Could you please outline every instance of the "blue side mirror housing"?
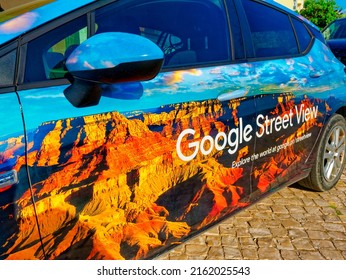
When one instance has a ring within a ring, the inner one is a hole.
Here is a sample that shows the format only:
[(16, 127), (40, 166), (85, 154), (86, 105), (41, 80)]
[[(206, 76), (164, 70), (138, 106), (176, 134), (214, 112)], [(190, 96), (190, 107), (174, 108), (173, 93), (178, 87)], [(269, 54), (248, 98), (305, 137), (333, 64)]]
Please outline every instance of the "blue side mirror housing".
[(71, 83), (69, 87), (65, 89), (64, 93), (67, 99), (76, 107), (83, 107), (97, 105), (101, 97), (102, 88), (101, 84), (110, 84), (126, 82), (144, 81), (152, 79), (158, 74), (161, 69), (164, 59), (164, 55), (161, 49), (153, 42), (141, 36), (133, 34), (117, 32), (110, 32), (96, 35), (90, 38), (77, 47), (71, 54), (66, 61), (66, 65)]

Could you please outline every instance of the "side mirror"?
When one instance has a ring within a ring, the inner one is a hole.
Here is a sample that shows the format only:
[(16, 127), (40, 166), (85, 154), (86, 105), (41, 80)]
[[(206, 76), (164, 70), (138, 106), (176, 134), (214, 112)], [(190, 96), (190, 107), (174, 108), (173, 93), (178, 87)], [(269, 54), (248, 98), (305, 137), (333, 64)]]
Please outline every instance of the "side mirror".
[(101, 33), (90, 38), (77, 47), (68, 58), (66, 62), (66, 66), (69, 72), (69, 77), (71, 84), (64, 92), (66, 98), (76, 107), (84, 107), (97, 105), (101, 97), (102, 88), (101, 84), (110, 84), (126, 82), (144, 81), (152, 79), (158, 74), (161, 69), (163, 63), (164, 57), (162, 50), (153, 42), (141, 36), (127, 33), (114, 32), (108, 33)]

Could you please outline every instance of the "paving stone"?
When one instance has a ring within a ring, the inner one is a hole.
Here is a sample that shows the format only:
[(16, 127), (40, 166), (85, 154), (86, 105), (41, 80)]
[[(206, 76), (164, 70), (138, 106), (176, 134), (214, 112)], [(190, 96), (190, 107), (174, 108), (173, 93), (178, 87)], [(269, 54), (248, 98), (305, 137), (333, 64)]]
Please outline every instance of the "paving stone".
[(294, 250), (294, 246), (293, 246), (290, 238), (286, 237), (287, 238), (277, 238), (275, 239), (276, 243), (276, 247), (280, 250)]
[(330, 231), (332, 232), (328, 232), (328, 234), (331, 238), (333, 240), (346, 240), (346, 236), (345, 232), (336, 232)]
[[(324, 222), (323, 216), (322, 212), (321, 214), (312, 214), (308, 213), (310, 214), (305, 215), (305, 217), (307, 221), (307, 222), (311, 222), (315, 223)], [(320, 210), (322, 209), (320, 208), (319, 208)]]
[(296, 221), (301, 225), (302, 225), (307, 222), (307, 213), (290, 213), (291, 217), (291, 219), (295, 220)]
[(190, 240), (190, 243), (196, 245), (206, 245), (206, 236), (204, 235), (199, 235)]
[(295, 205), (290, 205), (286, 206), (286, 207), (291, 214), (298, 213), (306, 213), (306, 211), (303, 206)]
[(177, 253), (172, 253), (168, 254), (168, 255), (166, 259), (171, 260), (188, 260), (188, 255), (187, 255), (184, 253), (179, 254)]
[(259, 248), (258, 253), (259, 258), (263, 260), (278, 260), (282, 259), (281, 254), (280, 256), (280, 252), (277, 248), (269, 247), (262, 247), (264, 248)]
[(315, 240), (320, 240), (329, 239), (330, 237), (325, 231), (319, 230), (307, 230), (307, 233), (310, 239)]
[(296, 260), (300, 259), (298, 254), (297, 251), (291, 250), (282, 250), (281, 249), (280, 254), (283, 260)]
[(313, 250), (315, 249), (312, 244), (310, 240), (307, 238), (302, 239), (298, 238), (300, 239), (293, 239), (292, 242), (293, 246), (298, 250)]
[(187, 244), (185, 247), (186, 253), (188, 256), (197, 255), (202, 256), (206, 256), (208, 251), (208, 247), (205, 245)]
[(220, 231), (219, 227), (221, 226), (216, 226), (209, 228), (208, 231), (203, 233), (202, 235), (210, 236), (211, 235), (219, 236), (220, 235)]
[(238, 242), (238, 238), (236, 237), (235, 237), (228, 235), (224, 235), (226, 236), (221, 236), (221, 242), (222, 246), (225, 246), (238, 248), (239, 246)]
[(228, 235), (236, 237), (236, 228), (233, 226), (228, 225), (226, 224), (227, 225), (222, 224), (221, 226), (220, 224), (219, 231), (221, 235), (223, 235), (227, 234)]
[(338, 248), (338, 250), (346, 251), (346, 240), (337, 240), (333, 242), (336, 248)]
[(305, 223), (304, 224), (304, 229), (308, 230), (317, 231), (325, 231), (325, 229), (322, 223), (320, 222), (309, 221)]
[(253, 218), (252, 216), (250, 217), (243, 217), (239, 216), (241, 217), (235, 217), (234, 220), (235, 220), (237, 225), (243, 224), (245, 224), (243, 225), (247, 227), (248, 225), (248, 223), (246, 223), (250, 221), (254, 219)]
[(290, 229), (288, 232), (290, 237), (293, 239), (303, 238), (307, 238), (308, 236), (308, 234), (304, 231), (306, 230), (300, 229)]
[(249, 221), (247, 226), (251, 225), (249, 226), (253, 228), (258, 228), (263, 226), (264, 225), (265, 225), (264, 221), (259, 219), (252, 219), (254, 220)]
[(271, 219), (271, 213), (265, 212), (258, 212), (258, 209), (257, 211), (253, 213), (253, 217), (256, 219), (260, 219), (264, 220)]
[(325, 206), (327, 207), (321, 207), (321, 212), (325, 215), (329, 216), (330, 215), (334, 215), (336, 214), (335, 209), (329, 206)]
[(275, 199), (274, 202), (277, 205), (298, 205), (302, 206), (305, 204), (301, 201), (294, 200), (287, 198), (277, 198), (279, 199)]
[(332, 241), (328, 240), (311, 240), (312, 243), (315, 249), (319, 250), (320, 249), (326, 249), (335, 250), (335, 247)]
[(328, 222), (324, 223), (323, 225), (327, 231), (341, 232), (345, 232), (345, 226), (343, 224), (329, 223), (331, 222), (326, 223)]
[(311, 205), (313, 206), (304, 206), (305, 211), (310, 214), (320, 215), (322, 214), (319, 207), (316, 207), (316, 205)]
[(206, 259), (209, 260), (223, 260), (225, 258), (223, 248), (220, 246), (211, 246), (209, 250)]
[(284, 219), (286, 220), (282, 220), (281, 223), (284, 227), (288, 229), (297, 228), (301, 228), (301, 224), (295, 220), (293, 219)]
[(260, 247), (276, 247), (275, 239), (274, 239), (271, 237), (258, 237), (260, 238), (256, 238), (256, 242), (259, 248)]
[(253, 246), (257, 246), (256, 241), (257, 240), (251, 237), (242, 237), (240, 238), (239, 239), (240, 244), (244, 247)]
[(315, 200), (316, 199), (320, 199), (320, 197), (318, 193), (316, 192), (307, 192), (306, 194), (307, 198), (314, 199)]
[(258, 258), (258, 254), (257, 249), (253, 249), (246, 248), (242, 249), (242, 255), (243, 259), (248, 260), (257, 260)]
[(265, 202), (261, 204), (257, 204), (256, 207), (257, 211), (266, 212), (266, 213), (270, 213), (272, 212), (271, 205), (270, 203), (266, 204), (264, 204)]
[[(336, 223), (342, 223), (342, 222), (338, 216), (337, 216), (335, 212), (330, 215), (324, 215), (323, 217), (325, 222)], [(333, 211), (335, 211), (334, 209)]]
[(298, 254), (300, 259), (305, 260), (323, 260), (325, 259), (321, 254), (320, 252), (316, 251), (299, 251)]
[(242, 255), (240, 250), (237, 248), (223, 247), (225, 259), (234, 260), (238, 260), (242, 259)]
[(284, 227), (280, 226), (276, 228), (272, 228), (268, 229), (270, 230), (273, 237), (283, 237), (288, 236), (288, 229), (287, 229)]
[(255, 238), (260, 237), (271, 237), (271, 233), (269, 229), (264, 227), (260, 228), (262, 227), (259, 227), (255, 228), (250, 228), (249, 230), (249, 234), (250, 232), (251, 236)]
[(287, 214), (288, 212), (287, 208), (283, 205), (272, 205), (271, 208), (274, 213), (283, 213)]
[(238, 228), (240, 229), (236, 229), (236, 236), (239, 237), (251, 237), (251, 233), (250, 235), (249, 230), (248, 228)]
[(278, 219), (276, 219), (272, 217), (271, 219), (267, 220), (265, 220), (263, 221), (265, 226), (269, 228), (267, 229), (276, 228), (277, 228), (281, 226), (281, 221)]
[(221, 243), (221, 238), (218, 234), (218, 236), (210, 235), (212, 236), (206, 236), (205, 243), (208, 246), (221, 246), (222, 242)]
[(314, 200), (310, 198), (305, 197), (303, 201), (305, 206), (303, 207), (315, 207), (317, 206)]
[(330, 202), (325, 200), (321, 198), (316, 198), (318, 199), (314, 199), (314, 200), (317, 205), (322, 207), (326, 207), (330, 206)]
[(320, 251), (322, 255), (323, 255), (325, 259), (330, 260), (343, 260), (344, 258), (342, 253), (338, 251), (334, 250), (321, 249)]

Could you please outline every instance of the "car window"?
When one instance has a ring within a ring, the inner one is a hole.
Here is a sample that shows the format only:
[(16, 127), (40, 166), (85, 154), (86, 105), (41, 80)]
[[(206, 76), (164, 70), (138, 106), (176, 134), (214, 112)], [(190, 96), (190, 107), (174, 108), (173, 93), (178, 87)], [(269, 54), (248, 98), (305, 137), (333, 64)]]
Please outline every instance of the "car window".
[(331, 39), (337, 39), (346, 38), (346, 20), (338, 20), (329, 25), (323, 32), (324, 37), (328, 40)]
[(97, 10), (95, 14), (96, 24), (96, 33), (115, 31), (127, 32), (137, 34), (145, 37), (151, 40), (159, 46), (163, 51), (165, 55), (165, 67), (172, 67), (197, 64), (223, 61), (229, 59), (229, 47), (227, 26), (227, 22), (222, 2), (221, 0), (190, 0), (182, 1), (159, 0), (157, 1), (143, 1), (115, 3), (104, 7)]
[(304, 24), (298, 20), (294, 18), (292, 18), (292, 20), (297, 36), (300, 48), (300, 52), (304, 52), (308, 47), (311, 41), (311, 37), (312, 38), (310, 34), (307, 30)]
[(29, 42), (27, 48), (25, 75), (25, 82), (35, 82), (48, 80), (62, 78), (66, 75), (67, 71), (65, 66), (65, 62), (71, 52), (81, 43), (87, 39), (87, 21), (86, 16), (83, 16), (54, 29), (35, 39)]
[(14, 50), (0, 57), (0, 66), (1, 64), (0, 71), (0, 87), (13, 85), (14, 83), (14, 79), (16, 60), (16, 51)]
[(297, 43), (291, 23), (288, 15), (263, 4), (249, 0), (244, 0), (243, 4), (250, 28), (256, 57), (260, 58), (265, 57), (269, 57), (288, 56), (298, 54), (298, 48)]

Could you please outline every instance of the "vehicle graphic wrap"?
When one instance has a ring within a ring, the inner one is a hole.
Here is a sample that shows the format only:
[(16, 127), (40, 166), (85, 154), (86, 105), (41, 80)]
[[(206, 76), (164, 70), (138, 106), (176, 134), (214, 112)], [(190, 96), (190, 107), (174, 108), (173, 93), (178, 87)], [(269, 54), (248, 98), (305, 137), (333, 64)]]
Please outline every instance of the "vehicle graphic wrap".
[[(335, 86), (329, 86), (328, 75), (319, 79), (311, 78), (305, 73), (321, 66), (311, 58), (324, 54), (332, 74), (340, 65), (317, 43), (311, 55), (293, 60), (278, 60), (163, 73), (150, 82), (105, 87), (99, 106), (79, 110), (71, 106), (62, 95), (63, 86), (48, 90), (32, 90), (19, 92), (28, 128), (27, 163), (24, 156), (17, 156), (15, 169), (21, 171), (27, 164), (30, 175), (45, 254), (50, 259), (136, 259), (149, 258), (250, 204), (260, 198), (265, 192), (281, 186), (291, 177), (301, 175), (324, 122), (340, 103), (332, 93), (340, 90)], [(39, 235), (32, 229), (36, 226), (34, 209), (27, 190), (19, 196), (16, 213), (17, 227), (0, 246), (0, 258), (16, 259), (21, 258), (43, 258)], [(229, 94), (241, 88), (247, 88), (242, 97), (221, 101), (216, 98), (222, 94)], [(53, 101), (56, 109), (34, 117), (33, 112)], [(14, 156), (7, 151), (5, 162)], [(6, 227), (10, 221), (4, 221)]]

